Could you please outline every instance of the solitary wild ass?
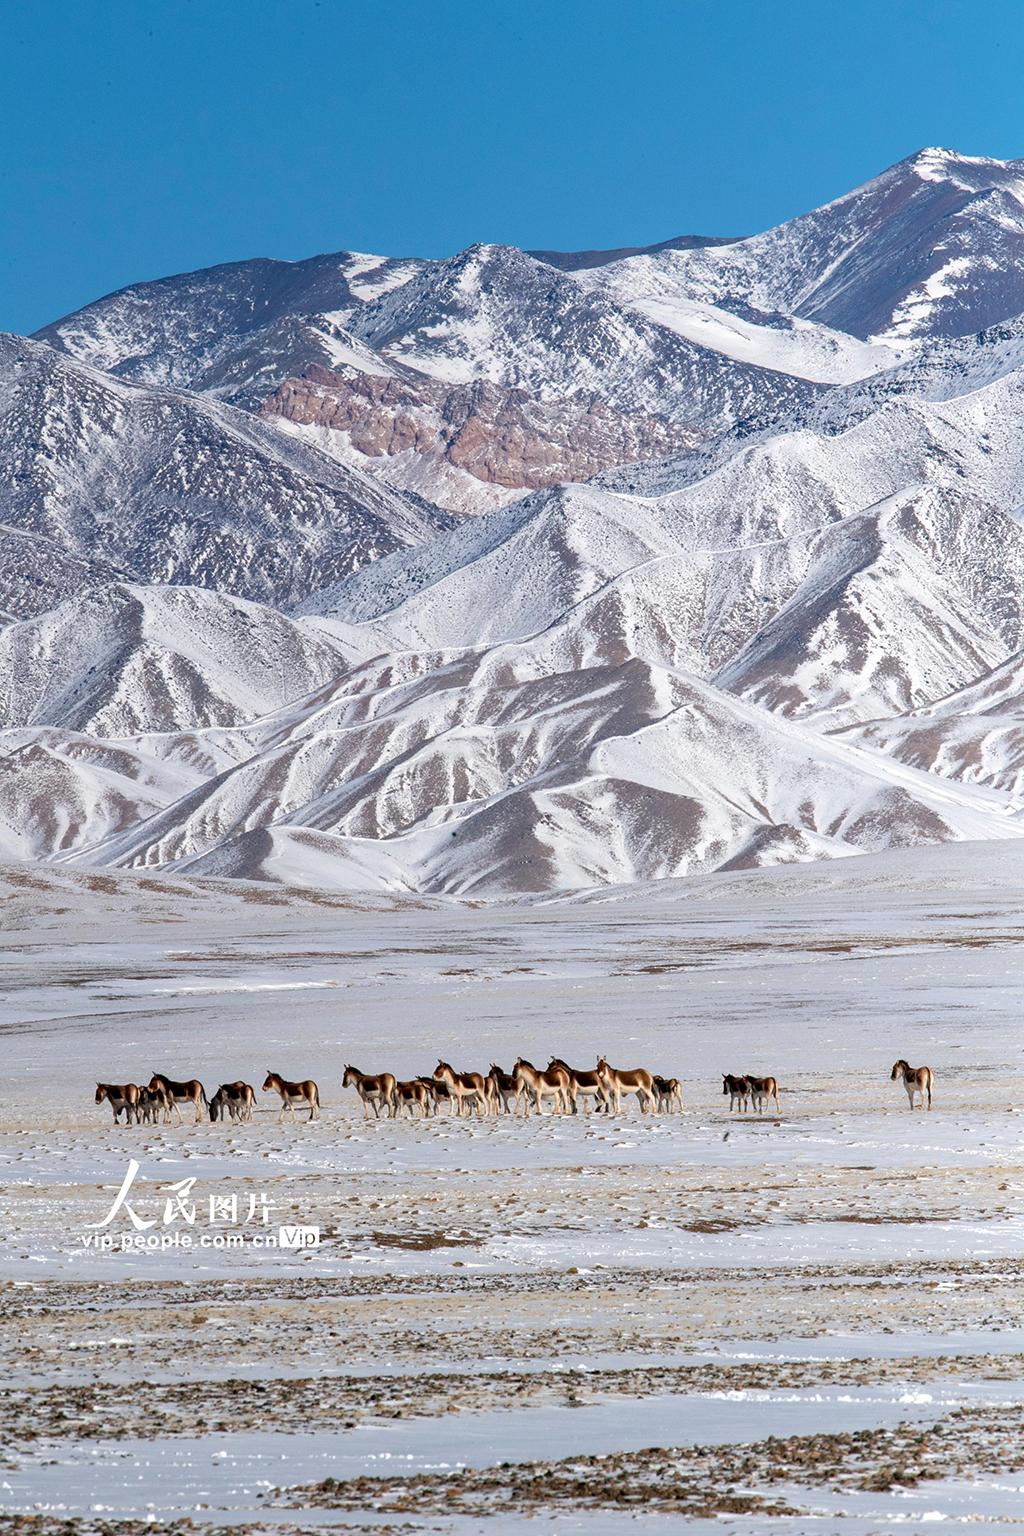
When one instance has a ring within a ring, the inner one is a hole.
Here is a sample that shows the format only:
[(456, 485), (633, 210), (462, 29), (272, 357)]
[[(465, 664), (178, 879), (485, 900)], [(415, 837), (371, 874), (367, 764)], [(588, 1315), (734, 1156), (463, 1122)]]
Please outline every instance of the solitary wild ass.
[(773, 1077), (757, 1078), (747, 1074), (746, 1080), (748, 1084), (755, 1111), (763, 1113), (764, 1109), (770, 1106), (771, 1099), (774, 1095), (777, 1112), (781, 1113), (779, 1104), (777, 1080)]
[[(263, 1092), (277, 1091), (282, 1098), (282, 1106), (279, 1118), (279, 1124), (284, 1117), (285, 1111), (290, 1109), (293, 1119), (295, 1118), (295, 1102), (308, 1105), (310, 1109), (309, 1121), (320, 1118), (318, 1089), (316, 1083), (311, 1080), (306, 1080), (300, 1083), (286, 1081), (268, 1069), (267, 1076), (263, 1086)], [(395, 1079), (391, 1078), (392, 1085)]]
[(396, 1080), (393, 1074), (385, 1073), (374, 1075), (364, 1074), (351, 1065), (346, 1065), (344, 1070), (343, 1087), (355, 1086), (364, 1106), (364, 1119), (369, 1117), (369, 1104), (373, 1105), (376, 1119), (380, 1117), (380, 1108), (386, 1105), (392, 1117), (395, 1113)]
[(530, 1115), (531, 1097), (538, 1114), (542, 1113), (543, 1098), (548, 1097), (555, 1100), (554, 1113), (567, 1112), (570, 1087), (570, 1071), (562, 1066), (553, 1066), (543, 1072), (521, 1057), (517, 1061), (513, 1070), (513, 1078), (524, 1084), (525, 1114)]
[(652, 1074), (645, 1069), (612, 1069), (605, 1058), (600, 1058), (597, 1063), (596, 1072), (614, 1105), (616, 1114), (621, 1113), (621, 1094), (636, 1092), (643, 1113), (653, 1104), (655, 1097)]
[(210, 1102), (210, 1117), (212, 1121), (230, 1116), (231, 1123), (252, 1121), (255, 1092), (252, 1086), (240, 1081), (221, 1085)]
[(179, 1116), (179, 1123), (183, 1123), (180, 1107), (180, 1103), (191, 1103), (195, 1109), (195, 1123), (199, 1124), (201, 1120), (207, 1118), (209, 1110), (207, 1098), (202, 1085), (198, 1080), (190, 1080), (186, 1082), (175, 1082), (160, 1074), (154, 1073), (148, 1086), (150, 1090), (162, 1092), (165, 1097), (165, 1119), (169, 1121), (171, 1105)]
[(927, 1094), (927, 1109), (932, 1110), (932, 1096), (933, 1074), (931, 1069), (926, 1066), (912, 1069), (905, 1060), (901, 1059), (893, 1065), (890, 1081), (894, 1081), (901, 1077), (907, 1093), (911, 1110), (914, 1108), (915, 1093), (920, 1095), (923, 1108)]
[(741, 1112), (745, 1112), (751, 1089), (750, 1081), (744, 1076), (736, 1076), (729, 1074), (723, 1074), (723, 1095), (728, 1095), (730, 1099), (729, 1109), (731, 1113), (735, 1102), (739, 1102)]
[(561, 1059), (552, 1057), (548, 1070), (559, 1067), (567, 1071), (570, 1079), (569, 1094), (573, 1113), (578, 1113), (577, 1099), (582, 1096), (584, 1103), (584, 1109), (589, 1110), (590, 1106), (588, 1100), (592, 1096), (595, 1100), (595, 1109), (599, 1111), (608, 1109), (608, 1095), (604, 1085), (597, 1072), (573, 1069)]
[(472, 1072), (458, 1075), (447, 1062), (440, 1059), (433, 1075), (443, 1080), (448, 1085), (451, 1103), (455, 1106), (454, 1112), (461, 1115), (464, 1103), (471, 1111), (474, 1098), (478, 1117), (483, 1115), (489, 1103), (489, 1095), (485, 1078), (481, 1073)]
[(110, 1103), (113, 1113), (114, 1122), (118, 1123), (120, 1113), (124, 1110), (126, 1125), (139, 1118), (139, 1087), (133, 1083), (117, 1085), (97, 1083), (95, 1103), (100, 1104), (105, 1100)]

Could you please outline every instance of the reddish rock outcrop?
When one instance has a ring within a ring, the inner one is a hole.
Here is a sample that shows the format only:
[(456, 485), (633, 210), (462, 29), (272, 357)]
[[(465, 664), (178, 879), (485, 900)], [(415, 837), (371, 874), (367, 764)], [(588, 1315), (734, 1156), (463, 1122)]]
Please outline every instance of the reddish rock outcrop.
[(352, 376), (314, 366), (301, 378), (287, 379), (264, 403), (260, 414), (346, 433), (351, 447), (369, 457), (391, 456), (407, 451), (442, 458), (481, 481), (513, 489), (535, 489), (567, 481), (583, 481), (609, 466), (652, 459), (696, 447), (704, 434), (642, 414), (624, 414), (596, 397), (539, 401), (523, 390), (505, 388), (486, 380), (456, 385), (425, 378), (414, 380), (353, 372)]

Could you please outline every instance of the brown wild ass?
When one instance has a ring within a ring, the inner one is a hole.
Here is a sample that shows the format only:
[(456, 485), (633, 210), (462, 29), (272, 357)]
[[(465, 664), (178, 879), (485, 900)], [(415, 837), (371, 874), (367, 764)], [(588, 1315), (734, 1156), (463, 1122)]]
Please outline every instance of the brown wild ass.
[(758, 1078), (748, 1074), (745, 1079), (749, 1085), (754, 1110), (762, 1114), (765, 1108), (769, 1107), (771, 1099), (774, 1095), (776, 1106), (776, 1112), (781, 1113), (778, 1097), (778, 1089), (777, 1080), (773, 1077)]
[(621, 1093), (636, 1093), (643, 1114), (653, 1103), (655, 1098), (652, 1074), (645, 1069), (612, 1069), (605, 1058), (599, 1058), (596, 1071), (603, 1084), (610, 1099), (614, 1101), (616, 1114), (621, 1112)]
[(397, 1081), (394, 1102), (401, 1114), (406, 1105), (412, 1106), (414, 1104), (418, 1105), (420, 1110), (420, 1118), (425, 1118), (429, 1115), (430, 1093), (423, 1081), (417, 1079), (406, 1081)]
[(282, 1098), (282, 1106), (279, 1118), (279, 1125), (284, 1117), (285, 1111), (290, 1109), (293, 1120), (295, 1116), (295, 1102), (308, 1105), (310, 1109), (309, 1121), (320, 1118), (318, 1089), (315, 1081), (289, 1082), (268, 1069), (267, 1076), (263, 1086), (263, 1092), (277, 1091)]
[(538, 1114), (542, 1113), (543, 1099), (547, 1097), (555, 1099), (553, 1113), (567, 1113), (570, 1088), (570, 1071), (562, 1066), (555, 1066), (540, 1072), (532, 1063), (519, 1056), (513, 1070), (513, 1078), (524, 1084), (525, 1115), (530, 1116), (531, 1098)]
[(422, 1076), (417, 1079), (423, 1084), (427, 1091), (433, 1114), (437, 1115), (439, 1111), (439, 1101), (444, 1100), (449, 1103), (449, 1110), (451, 1106), (451, 1095), (448, 1085), (443, 1079)]
[(179, 1123), (183, 1123), (180, 1107), (180, 1103), (191, 1103), (195, 1109), (195, 1123), (199, 1124), (201, 1120), (208, 1118), (209, 1107), (206, 1095), (201, 1083), (195, 1079), (184, 1082), (175, 1082), (160, 1074), (154, 1073), (148, 1086), (153, 1091), (162, 1091), (165, 1096), (165, 1122), (170, 1120), (170, 1109), (172, 1105), (179, 1117)]
[(893, 1065), (890, 1081), (894, 1081), (901, 1077), (907, 1093), (911, 1110), (913, 1110), (915, 1093), (920, 1095), (922, 1108), (924, 1107), (926, 1094), (928, 1111), (932, 1108), (933, 1071), (927, 1066), (912, 1069), (905, 1060), (901, 1059)]
[(732, 1111), (735, 1102), (739, 1102), (741, 1112), (745, 1112), (750, 1094), (750, 1081), (744, 1076), (736, 1076), (729, 1074), (723, 1074), (723, 1095), (728, 1095), (730, 1099), (729, 1110)]
[(395, 1115), (396, 1080), (393, 1074), (385, 1073), (374, 1075), (364, 1074), (353, 1066), (347, 1064), (344, 1069), (343, 1087), (355, 1086), (364, 1106), (364, 1120), (369, 1116), (369, 1104), (373, 1105), (375, 1118), (379, 1118), (381, 1106), (387, 1106), (392, 1117)]
[(240, 1081), (221, 1085), (210, 1102), (210, 1121), (230, 1117), (232, 1123), (251, 1121), (253, 1117), (253, 1108), (255, 1101), (255, 1092), (252, 1086)]
[(487, 1080), (490, 1090), (490, 1096), (496, 1112), (498, 1101), (502, 1104), (505, 1113), (510, 1113), (509, 1102), (511, 1100), (514, 1106), (518, 1106), (522, 1093), (521, 1082), (512, 1075), (504, 1073), (496, 1064), (491, 1063)]
[(139, 1088), (139, 1098), (137, 1108), (137, 1117), (141, 1123), (155, 1125), (160, 1123), (162, 1111), (166, 1110), (168, 1101), (166, 1096), (156, 1091), (144, 1086)]
[(133, 1083), (117, 1085), (97, 1083), (95, 1101), (97, 1105), (105, 1101), (110, 1103), (113, 1113), (114, 1122), (118, 1123), (120, 1112), (125, 1111), (125, 1123), (130, 1124), (134, 1120), (139, 1121), (139, 1087)]
[(609, 1100), (607, 1091), (597, 1072), (573, 1069), (561, 1059), (552, 1057), (548, 1071), (559, 1066), (570, 1074), (569, 1094), (573, 1113), (578, 1113), (577, 1099), (582, 1096), (585, 1111), (589, 1111), (590, 1107), (588, 1100), (591, 1095), (596, 1100), (595, 1107), (597, 1111), (608, 1110)]
[(478, 1118), (483, 1115), (489, 1104), (489, 1096), (486, 1081), (482, 1074), (473, 1072), (457, 1075), (449, 1064), (440, 1059), (433, 1075), (445, 1081), (449, 1089), (450, 1099), (455, 1108), (454, 1112), (461, 1115), (464, 1103), (470, 1106), (470, 1112), (475, 1097)]
[(675, 1100), (678, 1100), (679, 1108), (682, 1112), (683, 1104), (680, 1084), (678, 1079), (672, 1078), (668, 1079), (655, 1075), (652, 1079), (657, 1102), (656, 1106), (659, 1112), (672, 1111)]

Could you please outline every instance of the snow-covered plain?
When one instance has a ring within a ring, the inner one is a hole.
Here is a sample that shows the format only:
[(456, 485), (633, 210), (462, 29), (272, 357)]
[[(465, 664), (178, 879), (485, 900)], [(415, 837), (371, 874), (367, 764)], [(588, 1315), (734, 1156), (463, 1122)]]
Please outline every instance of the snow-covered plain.
[[(1019, 1282), (1024, 1269), (1024, 1070), (1019, 1033), (1024, 856), (1018, 843), (960, 845), (506, 904), (344, 896), (236, 883), (2, 868), (5, 1048), (2, 1294), (22, 1345), (18, 1391), (101, 1390), (105, 1381), (154, 1380), (148, 1405), (163, 1412), (166, 1392), (197, 1392), (221, 1404), (189, 1433), (124, 1430), (116, 1447), (49, 1427), (35, 1444), (9, 1440), (4, 1507), (45, 1513), (190, 1513), (194, 1520), (330, 1523), (326, 1510), (261, 1509), (256, 1494), (325, 1477), (616, 1453), (651, 1444), (704, 1446), (911, 1424), (1014, 1423), (1020, 1396)], [(681, 1078), (684, 1112), (647, 1118), (628, 1100), (619, 1116), (365, 1121), (342, 1067), (429, 1073), (441, 1055), (462, 1069), (558, 1054), (585, 1066), (601, 1051)], [(150, 1071), (261, 1084), (267, 1068), (320, 1081), (323, 1119), (283, 1124), (263, 1094), (252, 1126), (117, 1127), (91, 1100), (94, 1081), (147, 1080)], [(266, 1196), (281, 1219), (320, 1225), (319, 1249), (119, 1249), (135, 1231), (120, 1212), (109, 1252), (81, 1242), (109, 1210), (131, 1157), (141, 1165), (129, 1202), (164, 1235), (188, 1224), (160, 1216), (173, 1186), (192, 1178), (199, 1236), (212, 1193)], [(1018, 1515), (1020, 1475), (974, 1482), (856, 1493), (786, 1484), (793, 1529), (869, 1529), (908, 1518)], [(237, 1378), (265, 1385), (322, 1378), (325, 1400), (355, 1373), (426, 1394), (395, 1422), (369, 1401), (343, 1422), (235, 1427), (221, 1396)], [(773, 1072), (780, 1080), (780, 1116), (729, 1115), (721, 1071)], [(888, 1069), (899, 1054), (936, 1071), (935, 1108), (912, 1113)], [(463, 1381), (460, 1417), (434, 1416), (431, 1384)], [(509, 1374), (526, 1370), (533, 1398), (507, 1401)], [(769, 1368), (824, 1373), (772, 1385), (756, 1375)], [(714, 1383), (658, 1375), (696, 1369), (738, 1373)], [(615, 1527), (601, 1507), (581, 1517), (592, 1532)], [(454, 1515), (443, 1530), (477, 1529)]]

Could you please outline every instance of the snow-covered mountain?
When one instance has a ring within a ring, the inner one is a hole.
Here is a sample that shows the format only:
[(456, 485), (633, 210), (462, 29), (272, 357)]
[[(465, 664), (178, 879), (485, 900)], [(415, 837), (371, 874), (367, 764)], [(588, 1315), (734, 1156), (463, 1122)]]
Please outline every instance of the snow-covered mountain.
[(0, 612), (23, 619), (0, 630), (0, 854), (114, 867), (482, 897), (851, 854), (924, 842), (1024, 835), (1024, 165), (925, 150), (830, 205), (745, 241), (680, 239), (638, 252), (529, 252), (482, 244), (441, 262), (340, 255), (298, 263), (248, 262), (127, 289), (47, 328), (39, 341), (0, 344), (0, 435), (11, 451), (0, 545)]
[(408, 654), (367, 663), (318, 700), (248, 728), (253, 755), (139, 824), (74, 857), (79, 862), (124, 868), (176, 865), (196, 873), (301, 879), (302, 851), (310, 850), (321, 882), (329, 854), (335, 884), (459, 894), (554, 890), (600, 882), (652, 878), (961, 838), (1024, 836), (1024, 825), (1006, 818), (1003, 797), (932, 780), (772, 717), (688, 676), (629, 658), (619, 665), (565, 670), (558, 638), (550, 642), (444, 655)]
[(848, 194), (762, 234), (722, 247), (634, 256), (577, 275), (580, 282), (619, 303), (633, 306), (657, 303), (665, 320), (676, 304), (697, 301), (757, 317), (778, 314), (815, 322), (857, 338), (899, 343), (918, 337), (963, 336), (1024, 312), (1024, 160), (1003, 161), (963, 156), (941, 148), (928, 148), (908, 158)]
[(103, 738), (243, 723), (314, 691), (346, 670), (348, 664), (342, 647), (328, 634), (264, 606), (199, 588), (183, 586), (145, 587), (114, 584), (86, 590), (46, 615), (12, 624), (0, 631), (0, 726), (54, 726)]
[(247, 414), (199, 395), (124, 382), (35, 342), (0, 334), (0, 440), (5, 471), (0, 487), (0, 548), (10, 555), (0, 568), (0, 609), (16, 617), (42, 612), (91, 583), (118, 577), (143, 582), (185, 582), (283, 606), (377, 556), (451, 528), (458, 519), (415, 497), (388, 487)]

